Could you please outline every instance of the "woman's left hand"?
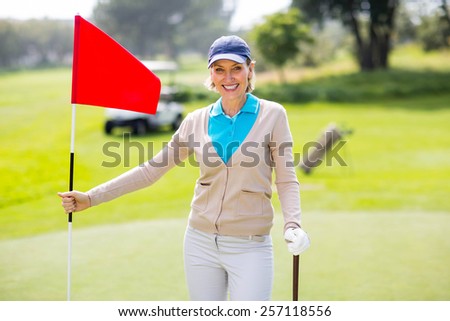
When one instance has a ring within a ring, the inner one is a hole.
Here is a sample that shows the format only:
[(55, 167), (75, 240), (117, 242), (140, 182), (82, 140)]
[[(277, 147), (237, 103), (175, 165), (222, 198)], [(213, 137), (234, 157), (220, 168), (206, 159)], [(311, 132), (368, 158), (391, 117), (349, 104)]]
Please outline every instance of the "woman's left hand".
[(287, 229), (284, 235), (285, 240), (288, 242), (288, 250), (294, 255), (298, 255), (305, 251), (310, 245), (310, 240), (306, 232), (304, 231), (300, 228), (291, 228)]

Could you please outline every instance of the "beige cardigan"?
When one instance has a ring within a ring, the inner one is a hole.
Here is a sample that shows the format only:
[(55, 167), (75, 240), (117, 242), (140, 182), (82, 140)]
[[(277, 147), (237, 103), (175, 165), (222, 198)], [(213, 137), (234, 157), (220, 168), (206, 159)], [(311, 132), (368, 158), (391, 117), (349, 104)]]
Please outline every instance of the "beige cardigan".
[(92, 206), (108, 201), (127, 193), (152, 185), (169, 170), (187, 158), (191, 153), (195, 154), (200, 170), (200, 176), (196, 182), (189, 218), (189, 226), (204, 232), (235, 236), (268, 235), (272, 226), (274, 211), (271, 201), (272, 193), (272, 171), (275, 171), (275, 182), (281, 205), (284, 218), (284, 229), (300, 226), (300, 202), (299, 185), (295, 171), (292, 149), (292, 139), (285, 109), (277, 103), (261, 100), (260, 110), (254, 125), (245, 139), (225, 165), (215, 151), (208, 133), (209, 107), (205, 107), (188, 114), (179, 129), (173, 136), (169, 144), (149, 161), (111, 180), (88, 191)]

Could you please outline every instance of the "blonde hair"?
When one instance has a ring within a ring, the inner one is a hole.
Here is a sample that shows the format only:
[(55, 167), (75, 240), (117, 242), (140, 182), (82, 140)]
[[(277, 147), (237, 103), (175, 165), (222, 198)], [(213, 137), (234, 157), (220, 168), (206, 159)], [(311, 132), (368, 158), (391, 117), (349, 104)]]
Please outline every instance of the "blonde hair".
[[(246, 93), (251, 93), (255, 88), (255, 83), (256, 81), (255, 76), (255, 71), (253, 67), (252, 73), (252, 77), (248, 79), (248, 85), (246, 89)], [(206, 80), (205, 80), (204, 84), (207, 89), (211, 91), (217, 92), (217, 91), (216, 87), (211, 78), (210, 74)], [(253, 64), (256, 62), (250, 59), (248, 57), (246, 63), (248, 67), (249, 66), (253, 63)], [(214, 64), (212, 64), (210, 68), (214, 66)]]

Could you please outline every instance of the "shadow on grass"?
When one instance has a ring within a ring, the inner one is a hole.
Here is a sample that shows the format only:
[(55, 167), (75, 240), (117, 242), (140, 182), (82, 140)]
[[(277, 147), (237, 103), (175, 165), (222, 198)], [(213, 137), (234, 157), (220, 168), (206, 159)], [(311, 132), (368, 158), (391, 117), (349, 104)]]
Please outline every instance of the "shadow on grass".
[[(448, 95), (450, 92), (450, 73), (431, 71), (416, 71), (400, 69), (393, 69), (384, 71), (362, 72), (316, 79), (297, 83), (279, 84), (272, 84), (259, 87), (254, 91), (257, 96), (285, 103), (293, 103), (317, 101), (359, 103), (363, 103), (391, 99), (400, 99), (424, 96), (431, 96)], [(433, 105), (415, 104), (409, 104), (403, 108), (424, 109), (439, 109), (448, 108), (449, 104), (437, 104)]]

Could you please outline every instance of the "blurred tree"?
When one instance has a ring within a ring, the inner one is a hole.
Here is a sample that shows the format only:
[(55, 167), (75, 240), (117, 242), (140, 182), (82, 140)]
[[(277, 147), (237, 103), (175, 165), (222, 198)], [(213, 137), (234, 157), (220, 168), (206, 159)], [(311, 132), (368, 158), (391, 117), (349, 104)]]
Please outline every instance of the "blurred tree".
[(182, 45), (184, 49), (200, 50), (199, 46), (204, 51), (205, 41), (211, 42), (212, 33), (220, 34), (226, 32), (233, 10), (223, 11), (224, 1), (230, 2), (230, 0), (120, 0), (104, 0), (99, 2), (94, 10), (94, 18), (97, 24), (135, 54), (141, 57), (153, 57), (160, 54), (175, 60)]
[(99, 1), (97, 5), (94, 9), (94, 19), (99, 27), (111, 35), (122, 44), (135, 54), (140, 56), (153, 55), (160, 49), (155, 47), (165, 47), (161, 49), (170, 57), (175, 56), (175, 49), (173, 35), (173, 27), (183, 19), (183, 12), (186, 8), (189, 1), (171, 0), (136, 0), (132, 1), (124, 0), (107, 0), (105, 1)]
[(418, 38), (422, 44), (424, 50), (427, 51), (435, 50), (447, 47), (449, 47), (450, 36), (449, 33), (449, 22), (440, 14), (436, 13), (432, 15), (422, 17), (421, 22), (418, 28)]
[(64, 21), (44, 19), (40, 20), (33, 19), (24, 21), (16, 20), (0, 20), (0, 67), (4, 68), (25, 67), (30, 67), (50, 65), (59, 65), (71, 60), (73, 41), (73, 24), (69, 21)]
[(51, 65), (62, 63), (67, 55), (72, 56), (73, 36), (73, 27), (72, 23), (55, 20), (44, 19), (40, 20), (33, 19), (21, 22), (16, 28), (21, 36), (21, 45), (27, 58), (32, 65), (42, 66)]
[(443, 47), (447, 47), (447, 49), (450, 45), (450, 15), (447, 0), (442, 0), (441, 6), (440, 7), (442, 10), (442, 14), (440, 19), (440, 23), (442, 27), (442, 30), (441, 30), (443, 38)]
[(354, 36), (356, 45), (356, 54), (361, 70), (371, 70), (381, 68), (388, 68), (388, 58), (391, 46), (391, 38), (394, 27), (394, 15), (400, 0), (292, 0), (292, 6), (299, 8), (305, 12), (307, 19), (318, 21), (323, 21), (329, 18), (339, 18), (344, 24), (350, 28)]
[(18, 36), (13, 24), (9, 21), (5, 20), (0, 20), (0, 67), (8, 67), (12, 66), (16, 63), (20, 56), (21, 51), (20, 45), (17, 40)]
[(312, 44), (303, 46), (299, 61), (303, 66), (316, 66), (321, 64), (321, 63), (335, 59), (337, 55), (350, 51), (352, 47), (351, 37), (347, 30), (342, 25), (339, 21), (330, 19), (324, 22), (320, 28), (316, 23), (311, 26), (311, 37), (315, 40)]
[(424, 16), (422, 17), (418, 32), (418, 38), (422, 43), (423, 47), (426, 51), (444, 48), (448, 48), (450, 45), (450, 20), (448, 6), (446, 0), (441, 0), (439, 7), (440, 10), (436, 10), (433, 14)]
[(237, 0), (191, 0), (190, 5), (184, 13), (184, 18), (176, 32), (176, 44), (184, 51), (198, 52), (204, 55), (206, 55), (212, 42), (220, 36), (228, 33), (231, 18), (235, 11)]
[(413, 21), (415, 17), (407, 9), (404, 2), (405, 1), (401, 2), (397, 11), (396, 20), (396, 29), (394, 38), (395, 42), (400, 43), (410, 42), (415, 40), (417, 36), (417, 27), (415, 22)]
[(447, 23), (449, 26), (450, 24), (450, 17), (449, 10), (447, 2), (447, 0), (442, 0), (442, 2), (440, 6), (442, 10), (442, 14), (443, 18)]
[(309, 28), (306, 24), (302, 23), (302, 16), (300, 10), (292, 7), (287, 13), (276, 13), (266, 17), (265, 22), (254, 27), (251, 36), (253, 37), (258, 50), (261, 55), (268, 62), (278, 67), (281, 82), (285, 83), (285, 77), (283, 68), (288, 61), (295, 59), (297, 55), (301, 52), (301, 46), (305, 43), (311, 43), (312, 39), (309, 35)]
[(444, 48), (448, 48), (450, 45), (450, 16), (447, 0), (403, 0), (403, 2), (413, 20), (416, 31), (416, 40), (419, 40), (425, 50), (434, 50)]

